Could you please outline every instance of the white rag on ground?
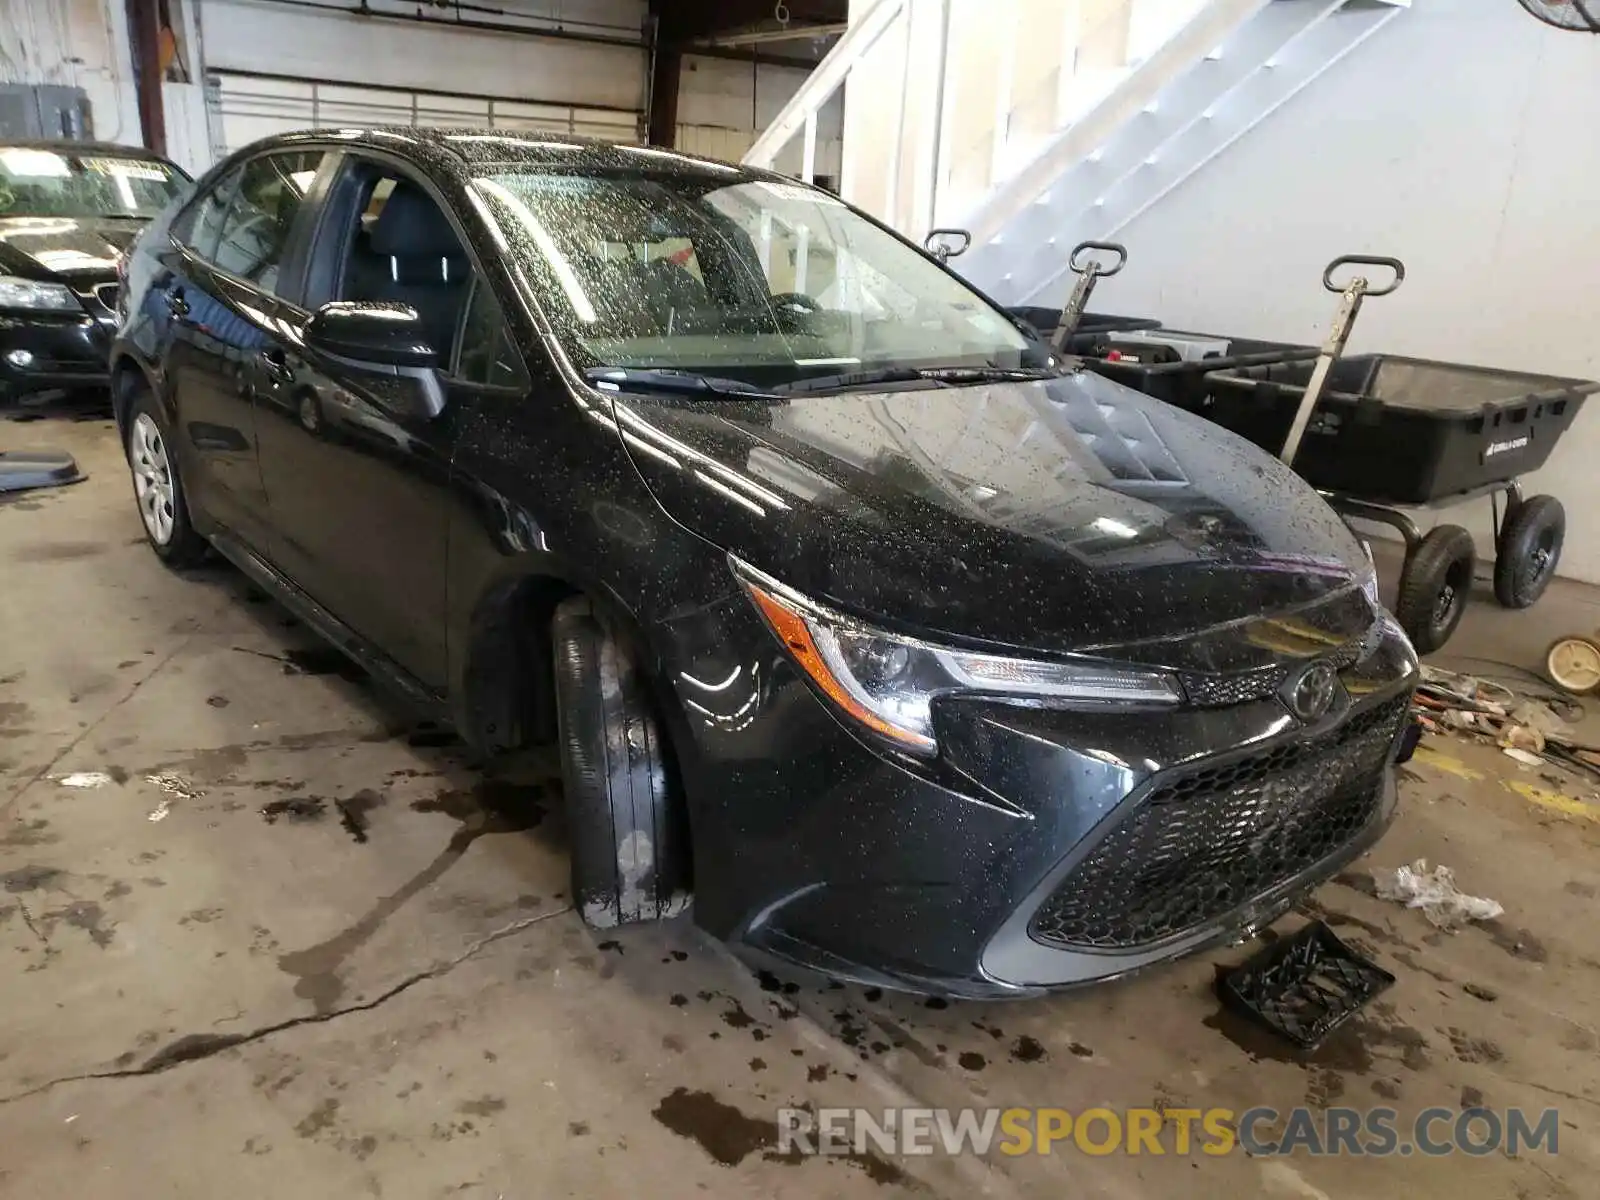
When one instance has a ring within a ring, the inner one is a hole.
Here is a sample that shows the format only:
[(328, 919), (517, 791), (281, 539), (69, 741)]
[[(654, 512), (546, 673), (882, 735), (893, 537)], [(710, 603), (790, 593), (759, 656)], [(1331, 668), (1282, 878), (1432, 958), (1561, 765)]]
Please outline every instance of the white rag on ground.
[(1492, 899), (1468, 896), (1457, 889), (1451, 868), (1441, 865), (1429, 870), (1425, 860), (1420, 859), (1410, 865), (1390, 870), (1380, 869), (1372, 872), (1378, 898), (1404, 903), (1409, 908), (1420, 908), (1427, 919), (1438, 928), (1451, 930), (1468, 921), (1493, 919), (1504, 912), (1503, 906)]

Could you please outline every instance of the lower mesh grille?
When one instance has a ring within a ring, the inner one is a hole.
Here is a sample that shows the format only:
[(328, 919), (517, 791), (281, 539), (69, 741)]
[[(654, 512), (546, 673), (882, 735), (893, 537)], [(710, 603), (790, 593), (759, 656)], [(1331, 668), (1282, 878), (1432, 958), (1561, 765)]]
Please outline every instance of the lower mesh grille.
[(1121, 820), (1067, 876), (1035, 914), (1029, 930), (1037, 941), (1065, 947), (1107, 949), (1137, 947), (1182, 933), (1225, 914), (1305, 870), (1347, 843), (1372, 819), (1381, 801), (1381, 769), (1410, 700), (1405, 696), (1357, 715), (1323, 737), (1286, 745), (1222, 765), (1195, 770), (1160, 783)]

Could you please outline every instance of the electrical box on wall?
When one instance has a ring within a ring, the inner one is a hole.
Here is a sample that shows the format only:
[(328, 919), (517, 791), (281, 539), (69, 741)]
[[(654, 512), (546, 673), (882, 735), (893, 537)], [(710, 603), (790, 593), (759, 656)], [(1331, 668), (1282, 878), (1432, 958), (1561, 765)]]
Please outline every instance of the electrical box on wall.
[(68, 86), (0, 84), (0, 138), (12, 140), (37, 139), (85, 140), (92, 137), (92, 124), (87, 96), (82, 89)]

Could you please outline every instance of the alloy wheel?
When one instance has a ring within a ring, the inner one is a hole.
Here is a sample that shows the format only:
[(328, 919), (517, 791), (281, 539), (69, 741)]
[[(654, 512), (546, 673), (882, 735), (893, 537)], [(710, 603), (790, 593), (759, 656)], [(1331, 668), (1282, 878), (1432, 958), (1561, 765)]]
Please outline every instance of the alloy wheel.
[(171, 542), (176, 524), (176, 485), (163, 436), (152, 418), (147, 413), (139, 413), (135, 419), (130, 436), (130, 459), (136, 495), (142, 520), (149, 536), (157, 545), (164, 546)]

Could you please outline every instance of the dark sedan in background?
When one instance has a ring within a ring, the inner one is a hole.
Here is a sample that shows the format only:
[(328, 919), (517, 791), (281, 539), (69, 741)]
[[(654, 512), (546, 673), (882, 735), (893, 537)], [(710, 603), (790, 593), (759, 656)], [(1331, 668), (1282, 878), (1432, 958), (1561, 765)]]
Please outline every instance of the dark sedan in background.
[(116, 320), (117, 261), (145, 225), (187, 186), (187, 177), (174, 165), (141, 149), (82, 142), (0, 143), (0, 403), (33, 392), (106, 386), (106, 364)]
[(1378, 603), (1370, 561), (1340, 519), (1287, 467), (1213, 424), (1056, 361), (990, 301), (915, 247), (831, 195), (781, 177), (663, 151), (493, 130), (344, 129), (275, 138), (237, 152), (142, 237), (129, 263), (126, 310), (112, 358), (115, 408), (150, 546), (171, 565), (195, 563), (214, 547), (343, 649), (490, 752), (548, 739), (560, 749), (578, 909), (597, 928), (692, 909), (707, 930), (840, 977), (965, 996), (1010, 995), (1110, 978), (1243, 933), (1272, 919), (1381, 835), (1395, 810), (1392, 762), (1418, 669), (1410, 644)]

